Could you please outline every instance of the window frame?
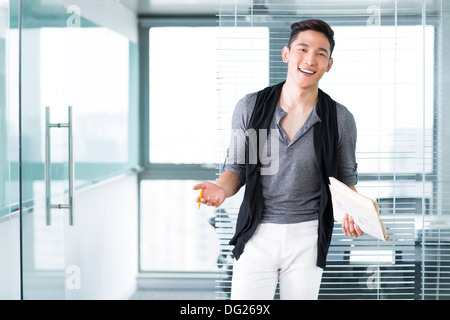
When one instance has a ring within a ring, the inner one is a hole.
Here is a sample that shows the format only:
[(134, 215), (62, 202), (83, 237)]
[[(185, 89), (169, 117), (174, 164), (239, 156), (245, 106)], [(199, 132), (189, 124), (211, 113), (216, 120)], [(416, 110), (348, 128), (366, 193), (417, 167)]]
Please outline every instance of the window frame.
[(215, 180), (217, 173), (217, 164), (184, 164), (162, 163), (151, 163), (149, 158), (150, 146), (150, 128), (149, 117), (150, 113), (149, 94), (149, 37), (150, 29), (154, 27), (218, 27), (216, 16), (200, 16), (202, 17), (182, 18), (173, 17), (161, 18), (141, 18), (139, 23), (140, 65), (140, 120), (139, 163), (143, 170), (139, 175), (139, 180), (146, 179), (174, 179)]
[(201, 181), (214, 180), (217, 178), (219, 164), (185, 164), (163, 163), (150, 163), (150, 112), (149, 79), (150, 75), (149, 56), (149, 41), (150, 29), (155, 27), (218, 27), (218, 21), (216, 16), (215, 16), (171, 17), (140, 17), (139, 22), (139, 111), (140, 116), (139, 121), (139, 163), (140, 169), (138, 176), (138, 273), (145, 276), (149, 282), (153, 277), (158, 283), (158, 285), (164, 285), (159, 279), (164, 278), (170, 283), (172, 279), (187, 278), (194, 278), (197, 282), (193, 286), (198, 286), (198, 281), (202, 280), (200, 285), (210, 288), (220, 271), (215, 272), (181, 271), (164, 271), (142, 270), (141, 265), (141, 182), (145, 180), (203, 180)]

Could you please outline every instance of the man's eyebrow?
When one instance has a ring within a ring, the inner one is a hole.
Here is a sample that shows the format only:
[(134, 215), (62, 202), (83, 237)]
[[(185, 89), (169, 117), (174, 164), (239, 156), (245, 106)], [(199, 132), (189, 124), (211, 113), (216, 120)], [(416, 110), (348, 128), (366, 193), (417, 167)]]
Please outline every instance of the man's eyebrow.
[[(310, 45), (305, 43), (298, 43), (297, 46), (301, 46), (310, 47)], [(320, 47), (318, 49), (319, 51), (323, 51), (327, 53), (327, 54), (329, 53), (327, 49)]]

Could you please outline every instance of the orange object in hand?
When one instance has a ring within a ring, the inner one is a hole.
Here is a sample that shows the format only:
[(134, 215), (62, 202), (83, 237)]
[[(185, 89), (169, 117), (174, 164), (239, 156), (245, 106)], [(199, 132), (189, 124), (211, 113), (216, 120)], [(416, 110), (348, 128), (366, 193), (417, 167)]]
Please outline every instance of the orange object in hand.
[(201, 204), (202, 197), (203, 195), (203, 190), (204, 190), (202, 187), (199, 198), (198, 208), (200, 208)]

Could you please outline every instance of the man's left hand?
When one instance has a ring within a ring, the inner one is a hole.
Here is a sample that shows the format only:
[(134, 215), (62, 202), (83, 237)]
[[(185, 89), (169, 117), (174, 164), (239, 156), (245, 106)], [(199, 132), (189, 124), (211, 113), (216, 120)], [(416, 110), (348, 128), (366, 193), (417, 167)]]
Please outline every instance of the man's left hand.
[(342, 222), (342, 229), (345, 235), (356, 238), (360, 236), (364, 235), (364, 232), (360, 229), (358, 225), (354, 223), (353, 219), (350, 215), (346, 214), (345, 215)]

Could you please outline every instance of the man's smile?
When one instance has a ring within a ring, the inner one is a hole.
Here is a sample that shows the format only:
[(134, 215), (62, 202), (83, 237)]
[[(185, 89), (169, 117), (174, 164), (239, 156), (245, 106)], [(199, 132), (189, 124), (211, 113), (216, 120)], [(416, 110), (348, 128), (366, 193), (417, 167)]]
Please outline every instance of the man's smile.
[(314, 75), (316, 72), (312, 70), (303, 68), (299, 68), (299, 70), (303, 73), (307, 75)]

